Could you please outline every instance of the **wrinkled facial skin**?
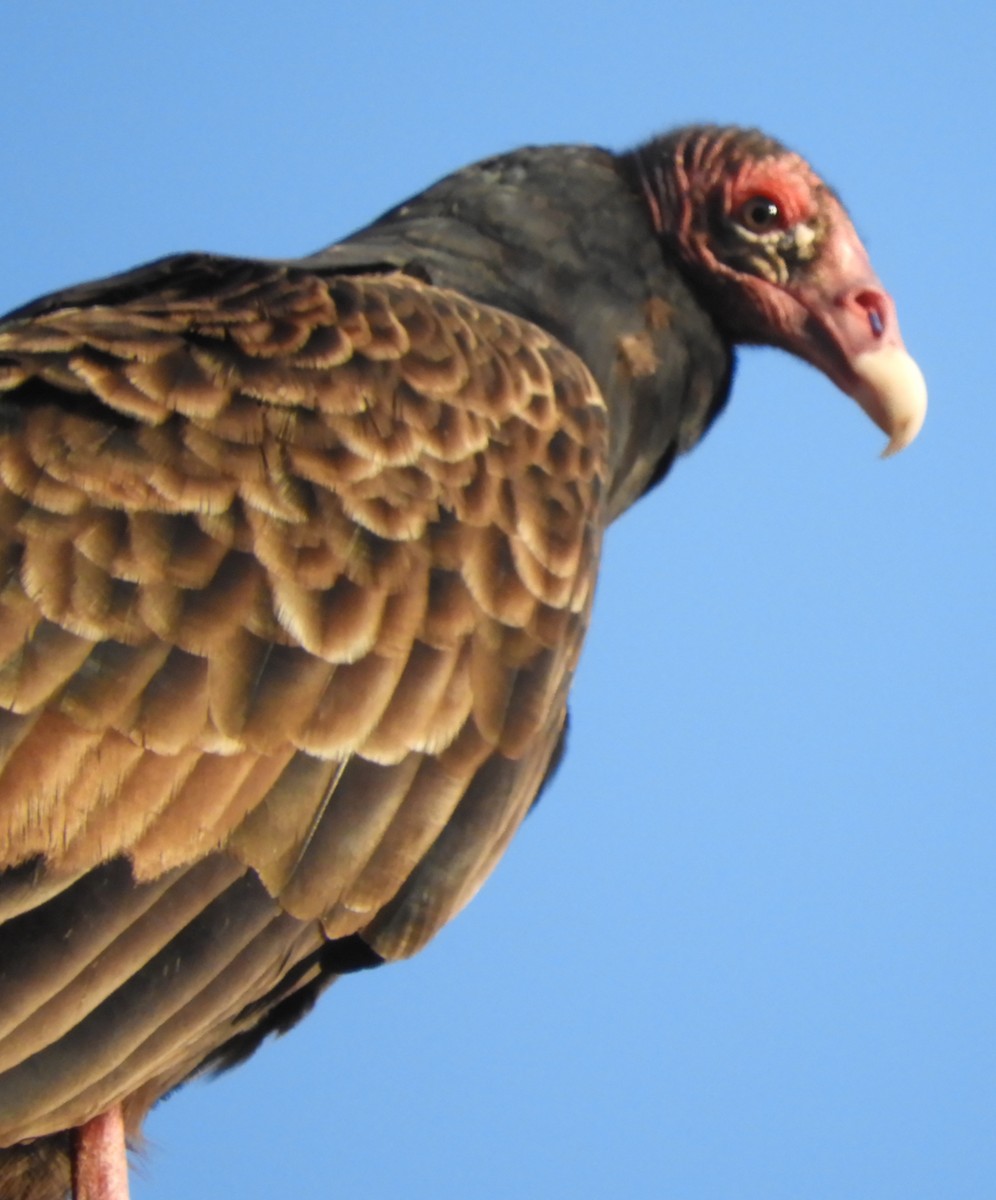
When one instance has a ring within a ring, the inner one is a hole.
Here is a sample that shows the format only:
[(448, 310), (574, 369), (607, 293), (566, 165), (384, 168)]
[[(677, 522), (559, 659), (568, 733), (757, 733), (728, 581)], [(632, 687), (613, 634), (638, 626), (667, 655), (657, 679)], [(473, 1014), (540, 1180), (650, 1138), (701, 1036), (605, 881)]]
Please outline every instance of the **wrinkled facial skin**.
[(903, 345), (893, 300), (876, 275), (865, 250), (841, 202), (803, 159), (760, 135), (734, 130), (690, 130), (664, 172), (644, 157), (640, 164), (651, 214), (663, 238), (682, 259), (699, 287), (722, 298), (714, 310), (723, 313), (724, 331), (734, 342), (776, 345), (810, 362), (856, 402), (889, 437), (886, 456), (912, 443), (926, 416), (926, 388), (922, 375)]
[(753, 275), (776, 286), (785, 287), (813, 266), (825, 241), (832, 218), (826, 210), (838, 202), (816, 178), (807, 181), (792, 171), (781, 171), (773, 164), (752, 164), (737, 175), (722, 182), (712, 197), (707, 210), (711, 219), (707, 234), (717, 261), (738, 274)]

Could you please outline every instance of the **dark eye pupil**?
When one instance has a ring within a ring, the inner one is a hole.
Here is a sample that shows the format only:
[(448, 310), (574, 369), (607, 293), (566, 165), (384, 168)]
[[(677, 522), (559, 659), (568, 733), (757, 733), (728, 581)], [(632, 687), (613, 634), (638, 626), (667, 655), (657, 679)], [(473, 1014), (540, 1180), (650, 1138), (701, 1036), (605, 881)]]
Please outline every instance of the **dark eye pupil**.
[(772, 200), (766, 197), (755, 197), (747, 202), (742, 211), (744, 222), (748, 228), (755, 232), (760, 232), (772, 229), (778, 224), (780, 213), (778, 205)]

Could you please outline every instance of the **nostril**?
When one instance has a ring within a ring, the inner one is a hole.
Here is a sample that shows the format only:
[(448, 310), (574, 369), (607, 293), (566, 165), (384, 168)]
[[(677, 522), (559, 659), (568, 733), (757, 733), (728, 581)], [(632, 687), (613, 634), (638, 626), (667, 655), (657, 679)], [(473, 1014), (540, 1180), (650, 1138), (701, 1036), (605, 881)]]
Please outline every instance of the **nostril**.
[(884, 304), (882, 294), (873, 290), (867, 290), (856, 294), (853, 298), (855, 303), (865, 311), (873, 334), (876, 338), (881, 337), (885, 329), (885, 319), (883, 311)]

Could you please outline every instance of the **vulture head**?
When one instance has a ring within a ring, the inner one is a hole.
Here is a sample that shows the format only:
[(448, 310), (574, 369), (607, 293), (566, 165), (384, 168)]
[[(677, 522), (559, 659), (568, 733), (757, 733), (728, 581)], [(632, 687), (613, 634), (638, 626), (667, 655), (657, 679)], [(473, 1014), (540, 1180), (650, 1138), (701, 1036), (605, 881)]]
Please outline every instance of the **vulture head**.
[(658, 138), (637, 150), (635, 158), (655, 229), (707, 299), (715, 319), (731, 342), (765, 344), (783, 348), (821, 370), (890, 437), (884, 456), (899, 452), (914, 440), (925, 418), (927, 395), (922, 373), (904, 347), (893, 300), (883, 287), (840, 199), (803, 158), (761, 132), (735, 128), (691, 127)]

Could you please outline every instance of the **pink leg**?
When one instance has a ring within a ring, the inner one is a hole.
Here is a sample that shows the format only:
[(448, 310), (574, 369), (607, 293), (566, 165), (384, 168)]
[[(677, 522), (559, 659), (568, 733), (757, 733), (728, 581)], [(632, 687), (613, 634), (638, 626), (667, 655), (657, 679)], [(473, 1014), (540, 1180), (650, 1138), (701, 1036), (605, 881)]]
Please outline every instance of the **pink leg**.
[(73, 1160), (73, 1200), (128, 1200), (129, 1195), (126, 1144), (122, 1109), (119, 1105), (87, 1122), (77, 1130)]

